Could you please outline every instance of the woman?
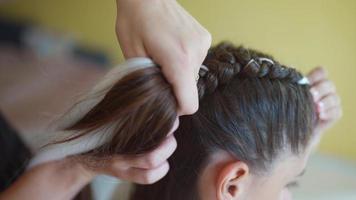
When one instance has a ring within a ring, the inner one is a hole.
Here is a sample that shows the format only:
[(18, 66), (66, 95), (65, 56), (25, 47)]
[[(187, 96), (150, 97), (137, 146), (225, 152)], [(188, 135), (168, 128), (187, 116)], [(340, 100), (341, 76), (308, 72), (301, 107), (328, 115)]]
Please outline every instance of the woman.
[[(236, 47), (230, 44), (220, 44), (210, 50), (201, 70), (198, 84), (200, 107), (197, 114), (181, 117), (180, 125), (175, 134), (178, 142), (178, 149), (169, 162), (157, 165), (159, 157), (149, 159), (150, 167), (159, 169), (171, 167), (168, 175), (160, 181), (152, 185), (144, 186), (137, 185), (133, 187), (131, 199), (276, 199), (291, 199), (288, 188), (294, 185), (298, 177), (302, 175), (310, 153), (319, 139), (321, 131), (341, 115), (338, 97), (330, 84), (312, 73), (310, 82), (297, 71), (282, 65), (267, 55), (244, 47)], [(92, 92), (63, 118), (64, 131), (59, 133), (64, 136), (46, 147), (44, 152), (38, 155), (33, 164), (70, 155), (81, 154), (73, 157), (75, 163), (83, 163), (88, 174), (102, 172), (126, 179), (124, 177), (111, 172), (118, 167), (108, 164), (113, 155), (140, 155), (149, 152), (167, 139), (166, 134), (177, 120), (177, 103), (170, 87), (163, 77), (159, 69), (146, 60), (136, 60), (136, 66), (128, 62), (127, 73), (113, 73), (96, 86)], [(140, 163), (136, 163), (136, 169), (126, 170), (128, 175), (145, 169)], [(155, 177), (149, 176), (137, 178), (136, 183), (146, 183)], [(314, 100), (325, 105), (320, 104), (315, 108)], [(124, 172), (126, 167), (119, 166)], [(312, 83), (314, 89), (310, 92)], [(329, 106), (325, 109), (326, 102)]]
[[(174, 88), (175, 93), (180, 105), (179, 110), (180, 115), (191, 114), (197, 110), (198, 106), (197, 90), (194, 83), (194, 78), (198, 68), (201, 64), (211, 43), (211, 36), (208, 31), (195, 20), (178, 2), (169, 0), (134, 1), (130, 0), (117, 0), (116, 34), (125, 58), (141, 56), (149, 56), (162, 66), (163, 72)], [(64, 159), (45, 163), (20, 175), (31, 153), (14, 134), (16, 132), (0, 117), (1, 128), (0, 133), (0, 151), (3, 159), (0, 167), (1, 179), (0, 199), (70, 199), (85, 185), (91, 180), (91, 176), (83, 172), (81, 166), (75, 165), (68, 159)], [(135, 182), (138, 178), (142, 183), (148, 174), (155, 174), (154, 178), (145, 182), (147, 183), (157, 180), (164, 176), (168, 169), (162, 168), (158, 170), (147, 167), (145, 155), (137, 159), (117, 157), (113, 160), (112, 165), (125, 167), (130, 166), (134, 167), (138, 161), (146, 169), (138, 172), (141, 176), (131, 176), (121, 170), (114, 170), (118, 176)], [(161, 158), (164, 162), (175, 149), (175, 142), (171, 137), (149, 156), (164, 152), (167, 158)], [(160, 35), (160, 41), (155, 37)], [(3, 160), (9, 157), (9, 161)]]
[(180, 125), (175, 133), (178, 143), (177, 150), (170, 159), (171, 168), (167, 176), (157, 183), (149, 186), (137, 186), (132, 195), (131, 200), (148, 199), (191, 200), (195, 199), (214, 200), (230, 200), (237, 199), (260, 200), (292, 199), (289, 188), (294, 186), (300, 176), (304, 173), (307, 160), (318, 136), (314, 131), (317, 120), (312, 95), (309, 91), (310, 86), (300, 73), (291, 68), (285, 67), (263, 53), (242, 47), (238, 47), (228, 44), (221, 44), (210, 50), (207, 58), (204, 62), (208, 70), (203, 70), (202, 76), (198, 83), (201, 100), (198, 112), (191, 116), (185, 116), (180, 119)]

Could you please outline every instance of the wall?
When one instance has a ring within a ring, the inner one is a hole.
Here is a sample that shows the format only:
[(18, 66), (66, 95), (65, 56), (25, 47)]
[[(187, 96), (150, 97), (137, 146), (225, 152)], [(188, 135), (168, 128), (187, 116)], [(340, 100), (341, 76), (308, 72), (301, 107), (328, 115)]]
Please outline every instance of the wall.
[[(327, 133), (321, 145), (322, 152), (343, 157), (356, 159), (356, 128), (353, 124), (353, 113), (356, 113), (356, 65), (356, 1), (350, 0), (341, 0), (337, 1), (329, 0), (282, 0), (272, 0), (268, 1), (260, 0), (219, 0), (180, 0), (181, 4), (211, 32), (215, 43), (224, 40), (229, 40), (269, 52), (284, 63), (294, 66), (306, 72), (316, 66), (321, 65), (327, 68), (331, 79), (336, 83), (338, 90), (342, 97), (344, 112), (343, 119)], [(106, 50), (110, 52), (112, 58), (117, 62), (121, 60), (122, 56), (118, 47), (114, 30), (116, 10), (114, 0), (107, 1), (89, 0), (63, 0), (59, 1), (41, 0), (26, 0), (0, 5), (0, 14), (19, 19), (27, 19), (62, 32), (71, 32), (82, 41)]]

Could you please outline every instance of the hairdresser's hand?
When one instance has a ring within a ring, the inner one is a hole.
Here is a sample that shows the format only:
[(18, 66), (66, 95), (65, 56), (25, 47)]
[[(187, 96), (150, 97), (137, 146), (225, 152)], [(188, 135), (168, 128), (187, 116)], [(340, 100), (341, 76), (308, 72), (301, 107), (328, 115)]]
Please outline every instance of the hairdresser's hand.
[(150, 153), (138, 156), (122, 156), (120, 155), (110, 158), (103, 168), (101, 172), (109, 175), (114, 176), (120, 179), (141, 184), (151, 184), (156, 182), (162, 178), (166, 175), (169, 169), (169, 165), (167, 160), (173, 153), (176, 148), (177, 144), (175, 139), (173, 135), (171, 135), (156, 149)]
[(162, 178), (166, 175), (169, 169), (169, 165), (167, 160), (173, 153), (177, 147), (177, 143), (174, 137), (173, 133), (178, 127), (179, 124), (178, 117), (171, 130), (168, 134), (166, 139), (154, 150), (146, 154), (134, 156), (119, 155), (112, 157), (102, 163), (105, 163), (96, 170), (98, 174), (102, 173), (114, 176), (120, 179), (141, 184), (151, 184), (156, 182)]
[(95, 177), (90, 173), (86, 173), (85, 167), (84, 169), (81, 164), (74, 161), (70, 158), (66, 158), (61, 160), (44, 163), (34, 167), (27, 171), (22, 175), (8, 188), (0, 193), (0, 200), (49, 200), (47, 199), (56, 200), (60, 200), (73, 199), (78, 192)]
[(192, 114), (198, 110), (198, 96), (195, 78), (211, 44), (211, 36), (207, 30), (203, 27), (186, 11), (174, 0), (117, 0), (118, 9), (117, 14), (116, 30), (119, 42), (125, 58), (142, 56), (151, 58), (162, 67), (162, 70), (168, 82), (172, 85), (179, 104), (178, 115)]
[(327, 73), (325, 69), (320, 67), (317, 67), (308, 74), (308, 78), (311, 84), (311, 92), (315, 101), (318, 114), (318, 123), (315, 130), (316, 134), (322, 134), (326, 130), (332, 126), (337, 120), (341, 118), (342, 114), (342, 111), (340, 98), (336, 91), (336, 87), (335, 87), (334, 83), (329, 80)]

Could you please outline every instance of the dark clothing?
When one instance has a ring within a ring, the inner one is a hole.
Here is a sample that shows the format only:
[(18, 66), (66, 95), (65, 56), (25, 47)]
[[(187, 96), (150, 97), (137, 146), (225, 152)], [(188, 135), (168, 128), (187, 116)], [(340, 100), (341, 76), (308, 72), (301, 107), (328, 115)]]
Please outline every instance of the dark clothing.
[(18, 135), (16, 130), (12, 127), (0, 113), (0, 192), (7, 188), (10, 185), (24, 172), (25, 168), (31, 157), (31, 152), (26, 146)]

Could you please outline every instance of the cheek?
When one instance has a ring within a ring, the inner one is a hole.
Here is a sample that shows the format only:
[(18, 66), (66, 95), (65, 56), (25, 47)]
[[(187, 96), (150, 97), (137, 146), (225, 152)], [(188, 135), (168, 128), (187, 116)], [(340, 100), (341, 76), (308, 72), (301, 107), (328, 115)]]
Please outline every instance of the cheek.
[(292, 196), (291, 191), (290, 193), (289, 189), (283, 189), (280, 195), (280, 196), (279, 200), (292, 200), (293, 199)]
[(259, 180), (252, 183), (248, 190), (247, 198), (244, 199), (253, 200), (286, 200), (288, 199), (282, 198), (282, 196), (286, 196), (281, 193), (285, 193), (281, 186), (280, 181), (276, 179), (259, 179)]

